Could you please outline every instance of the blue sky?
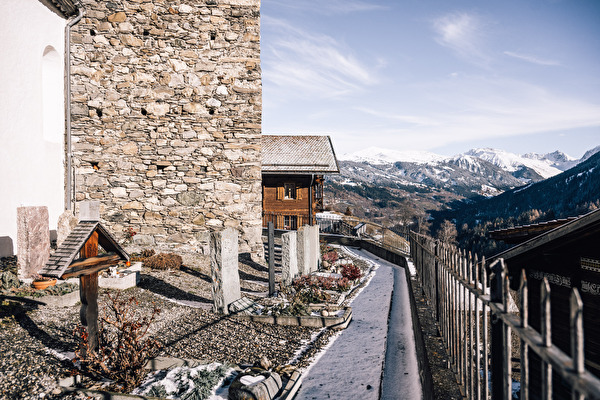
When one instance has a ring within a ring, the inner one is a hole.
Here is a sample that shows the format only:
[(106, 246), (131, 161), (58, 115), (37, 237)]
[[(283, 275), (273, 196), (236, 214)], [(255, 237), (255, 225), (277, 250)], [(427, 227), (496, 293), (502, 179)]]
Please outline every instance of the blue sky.
[(460, 153), (474, 147), (494, 147), (518, 153), (561, 151), (580, 158), (585, 151), (600, 144), (600, 0), (261, 0), (261, 59), (263, 82), (263, 134), (329, 134), (339, 155), (373, 146), (397, 150), (426, 150), (448, 155)]

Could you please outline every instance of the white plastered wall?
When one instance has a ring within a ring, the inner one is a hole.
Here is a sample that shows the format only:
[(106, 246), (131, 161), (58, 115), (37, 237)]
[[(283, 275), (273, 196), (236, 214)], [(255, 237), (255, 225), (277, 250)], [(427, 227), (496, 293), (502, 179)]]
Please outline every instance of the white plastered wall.
[[(67, 21), (50, 10), (38, 0), (0, 0), (0, 256), (17, 254), (17, 206), (48, 206), (50, 221), (50, 229), (56, 229), (58, 217), (64, 210), (64, 163), (65, 159), (64, 142), (65, 127), (64, 108), (64, 29)], [(12, 249), (8, 248), (12, 239)]]

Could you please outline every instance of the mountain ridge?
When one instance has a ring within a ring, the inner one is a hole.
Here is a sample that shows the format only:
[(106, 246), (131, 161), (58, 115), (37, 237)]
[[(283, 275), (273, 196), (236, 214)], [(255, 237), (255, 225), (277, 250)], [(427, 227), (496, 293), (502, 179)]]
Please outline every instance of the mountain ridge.
[(529, 153), (521, 155), (503, 150), (492, 148), (474, 148), (462, 153), (452, 156), (446, 156), (426, 151), (400, 151), (380, 148), (373, 146), (366, 149), (351, 153), (347, 153), (338, 158), (342, 161), (365, 162), (376, 165), (392, 164), (398, 162), (410, 162), (418, 164), (437, 164), (461, 156), (473, 156), (495, 164), (507, 172), (514, 172), (525, 167), (533, 170), (543, 178), (548, 178), (574, 166), (578, 163), (588, 158), (600, 150), (600, 146), (590, 150), (579, 160), (558, 150), (546, 154), (534, 153)]
[(397, 220), (408, 220), (407, 215), (425, 215), (433, 211), (443, 209), (453, 202), (476, 202), (484, 198), (491, 198), (511, 190), (524, 190), (525, 186), (554, 177), (588, 159), (600, 151), (600, 146), (588, 151), (581, 159), (577, 160), (559, 151), (543, 154), (530, 153), (522, 156), (501, 150), (488, 148), (474, 149), (455, 156), (442, 156), (427, 152), (403, 152), (373, 147), (340, 157), (340, 174), (328, 176), (326, 182), (327, 189), (333, 196), (331, 207), (343, 212), (347, 207), (355, 208), (356, 215), (377, 221), (393, 223)]

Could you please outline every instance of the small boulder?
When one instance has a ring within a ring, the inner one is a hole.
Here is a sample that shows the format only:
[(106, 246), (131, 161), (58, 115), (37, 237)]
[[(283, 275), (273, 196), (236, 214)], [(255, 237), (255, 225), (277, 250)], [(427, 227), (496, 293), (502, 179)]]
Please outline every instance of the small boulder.
[(281, 378), (278, 373), (268, 371), (258, 372), (249, 371), (239, 374), (230, 385), (228, 399), (231, 400), (271, 400), (277, 396), (282, 386)]

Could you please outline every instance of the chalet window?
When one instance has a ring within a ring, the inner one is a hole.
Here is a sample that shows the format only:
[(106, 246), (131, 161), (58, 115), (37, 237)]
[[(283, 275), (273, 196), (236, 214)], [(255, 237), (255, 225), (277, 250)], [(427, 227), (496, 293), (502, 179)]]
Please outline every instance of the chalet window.
[(323, 185), (319, 184), (315, 186), (315, 197), (316, 199), (320, 199), (323, 198)]
[(297, 229), (298, 221), (298, 217), (296, 216), (285, 215), (284, 218), (284, 229), (289, 230), (293, 230)]
[(285, 183), (284, 186), (284, 199), (295, 199), (297, 198), (296, 187), (294, 183)]

